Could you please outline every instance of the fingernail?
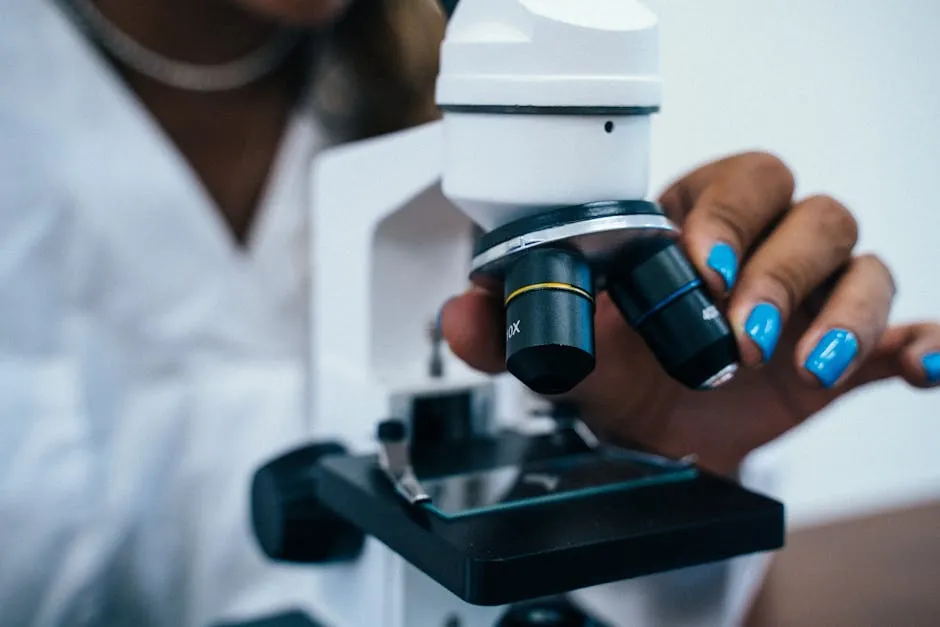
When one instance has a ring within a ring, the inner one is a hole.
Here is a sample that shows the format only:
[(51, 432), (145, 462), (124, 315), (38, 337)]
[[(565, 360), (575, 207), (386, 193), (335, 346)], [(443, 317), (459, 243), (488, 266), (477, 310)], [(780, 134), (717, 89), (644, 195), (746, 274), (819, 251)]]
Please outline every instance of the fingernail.
[(782, 331), (782, 318), (778, 308), (768, 303), (761, 303), (753, 309), (745, 325), (745, 330), (747, 334), (761, 350), (764, 363), (769, 362), (773, 354)]
[(936, 352), (927, 355), (921, 360), (926, 373), (928, 382), (932, 384), (940, 382), (940, 352)]
[(724, 282), (726, 291), (730, 291), (734, 285), (738, 268), (738, 263), (736, 254), (733, 248), (726, 243), (720, 242), (714, 246), (707, 261), (707, 265), (721, 276)]
[(847, 330), (835, 329), (825, 334), (806, 361), (804, 367), (819, 380), (824, 387), (831, 388), (836, 384), (851, 364), (858, 352), (858, 342), (854, 334)]

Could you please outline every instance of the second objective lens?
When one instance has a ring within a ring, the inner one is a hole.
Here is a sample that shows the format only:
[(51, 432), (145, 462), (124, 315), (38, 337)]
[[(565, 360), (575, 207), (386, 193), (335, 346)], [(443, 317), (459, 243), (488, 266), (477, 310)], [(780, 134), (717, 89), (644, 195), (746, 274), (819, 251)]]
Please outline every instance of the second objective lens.
[(507, 369), (533, 392), (546, 395), (561, 394), (570, 391), (593, 371), (595, 365), (593, 320), (594, 316), (593, 280), (589, 263), (576, 253), (562, 249), (544, 248), (524, 253), (507, 272), (505, 285)]
[(712, 389), (730, 381), (736, 372), (739, 356), (736, 340), (727, 322), (709, 297), (706, 287), (687, 258), (673, 241), (663, 238), (652, 238), (627, 248), (612, 268), (607, 278), (607, 290), (614, 302), (631, 325), (643, 338), (666, 372), (688, 387), (695, 389)]

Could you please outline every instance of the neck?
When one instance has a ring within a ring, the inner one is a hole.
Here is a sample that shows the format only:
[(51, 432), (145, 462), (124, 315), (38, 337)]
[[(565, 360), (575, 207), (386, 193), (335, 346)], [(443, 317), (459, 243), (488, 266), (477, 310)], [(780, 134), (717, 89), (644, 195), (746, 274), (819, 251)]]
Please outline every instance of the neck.
[[(278, 71), (243, 88), (218, 92), (193, 92), (168, 86), (115, 64), (131, 88), (174, 143), (208, 191), (239, 241), (246, 237), (292, 107), (303, 82), (296, 78), (303, 70), (299, 56), (284, 63)], [(91, 0), (108, 19), (139, 44), (174, 61), (210, 65), (228, 63), (256, 50), (277, 34), (277, 27), (241, 10), (230, 0)]]
[(160, 54), (175, 60), (198, 64), (217, 64), (229, 62), (253, 51), (268, 41), (276, 32), (276, 26), (240, 9), (232, 0), (93, 0), (102, 13), (126, 33), (142, 45)]

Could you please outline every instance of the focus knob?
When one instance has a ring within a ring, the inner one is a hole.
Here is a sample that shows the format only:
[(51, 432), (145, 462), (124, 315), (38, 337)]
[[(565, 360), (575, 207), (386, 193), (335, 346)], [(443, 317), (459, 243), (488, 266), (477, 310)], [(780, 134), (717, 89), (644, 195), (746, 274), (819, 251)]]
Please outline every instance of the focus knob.
[(324, 506), (317, 498), (318, 464), (327, 456), (346, 454), (346, 450), (339, 444), (330, 442), (313, 444), (289, 453), (270, 462), (255, 473), (251, 489), (252, 521), (255, 535), (265, 555), (274, 560), (303, 563), (330, 563), (356, 559), (361, 552), (364, 541), (364, 533)]
[(583, 612), (565, 599), (550, 599), (545, 601), (522, 604), (511, 608), (496, 626), (499, 627), (590, 627), (595, 626), (600, 627), (600, 623), (593, 620)]

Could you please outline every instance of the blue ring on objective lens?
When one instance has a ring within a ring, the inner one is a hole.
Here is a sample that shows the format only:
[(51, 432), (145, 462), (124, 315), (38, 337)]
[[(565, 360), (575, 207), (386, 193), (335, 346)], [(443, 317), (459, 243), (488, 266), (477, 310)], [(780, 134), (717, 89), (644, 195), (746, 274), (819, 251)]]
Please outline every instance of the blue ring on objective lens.
[(680, 288), (654, 306), (644, 314), (637, 319), (633, 324), (638, 327), (649, 318), (686, 294), (696, 289), (702, 285), (701, 280), (695, 280)]

